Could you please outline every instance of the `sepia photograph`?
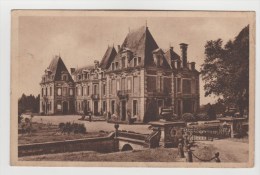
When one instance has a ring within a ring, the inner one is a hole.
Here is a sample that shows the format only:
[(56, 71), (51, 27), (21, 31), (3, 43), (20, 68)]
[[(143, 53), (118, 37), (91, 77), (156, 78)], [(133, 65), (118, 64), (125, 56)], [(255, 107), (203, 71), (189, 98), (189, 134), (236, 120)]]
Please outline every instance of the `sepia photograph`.
[(66, 166), (107, 167), (223, 167), (249, 168), (254, 166), (255, 98), (255, 12), (251, 11), (150, 11), (76, 10), (13, 10), (11, 16), (11, 139), (11, 164), (17, 166)]

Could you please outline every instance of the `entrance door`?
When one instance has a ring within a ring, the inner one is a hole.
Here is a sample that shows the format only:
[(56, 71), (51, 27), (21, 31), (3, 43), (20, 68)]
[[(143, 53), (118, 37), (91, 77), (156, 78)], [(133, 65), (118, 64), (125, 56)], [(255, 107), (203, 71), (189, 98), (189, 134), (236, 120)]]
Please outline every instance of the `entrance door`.
[(94, 101), (94, 115), (98, 115), (98, 101)]
[(121, 103), (121, 107), (122, 111), (121, 109), (122, 113), (121, 111), (122, 117), (121, 115), (121, 120), (124, 121), (126, 120), (126, 101), (122, 101)]
[(68, 112), (68, 102), (64, 101), (63, 104), (63, 114), (67, 114)]
[(187, 99), (183, 101), (183, 113), (192, 113), (192, 104), (191, 100)]

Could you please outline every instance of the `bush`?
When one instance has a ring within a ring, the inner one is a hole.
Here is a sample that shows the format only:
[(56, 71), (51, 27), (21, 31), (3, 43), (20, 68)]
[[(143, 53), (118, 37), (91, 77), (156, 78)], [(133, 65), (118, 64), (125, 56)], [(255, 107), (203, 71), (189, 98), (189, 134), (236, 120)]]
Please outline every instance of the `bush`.
[(70, 124), (72, 123), (69, 122), (65, 123), (59, 123), (59, 128), (63, 134), (64, 133), (70, 134), (72, 132), (75, 134), (82, 133), (80, 134), (85, 134), (86, 132), (86, 128), (84, 124), (74, 123)]
[(199, 114), (195, 114), (196, 120), (199, 121), (208, 121), (209, 120), (209, 116), (205, 113), (201, 113)]
[(190, 113), (184, 113), (182, 116), (182, 120), (186, 122), (191, 122), (196, 121), (196, 119), (194, 115)]

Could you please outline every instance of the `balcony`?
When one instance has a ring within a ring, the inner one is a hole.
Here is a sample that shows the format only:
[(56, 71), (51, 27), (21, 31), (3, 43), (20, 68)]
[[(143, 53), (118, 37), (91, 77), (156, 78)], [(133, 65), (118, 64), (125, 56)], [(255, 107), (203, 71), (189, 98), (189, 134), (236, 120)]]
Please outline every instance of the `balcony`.
[(117, 90), (117, 95), (119, 99), (128, 99), (129, 95), (131, 92), (131, 90), (119, 90), (118, 92)]
[(100, 97), (99, 94), (92, 94), (91, 96), (92, 100), (99, 100)]
[(167, 91), (165, 91), (155, 90), (151, 92), (150, 91), (151, 95), (156, 96), (168, 96), (170, 93)]

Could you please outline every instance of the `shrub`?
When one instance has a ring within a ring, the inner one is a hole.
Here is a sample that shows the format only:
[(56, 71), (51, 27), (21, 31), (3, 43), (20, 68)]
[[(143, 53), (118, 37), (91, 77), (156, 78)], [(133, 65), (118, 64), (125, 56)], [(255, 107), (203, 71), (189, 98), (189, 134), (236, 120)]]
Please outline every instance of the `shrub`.
[(182, 120), (186, 122), (191, 122), (196, 121), (196, 119), (194, 115), (190, 113), (184, 113), (182, 116)]
[(205, 121), (209, 120), (209, 118), (208, 114), (204, 113), (199, 113), (201, 114), (195, 114), (196, 120), (199, 121)]
[(82, 133), (80, 134), (85, 134), (86, 132), (86, 128), (84, 124), (72, 123), (72, 124), (69, 122), (65, 123), (59, 123), (59, 128), (63, 134), (64, 133), (70, 134), (72, 132), (75, 134)]

